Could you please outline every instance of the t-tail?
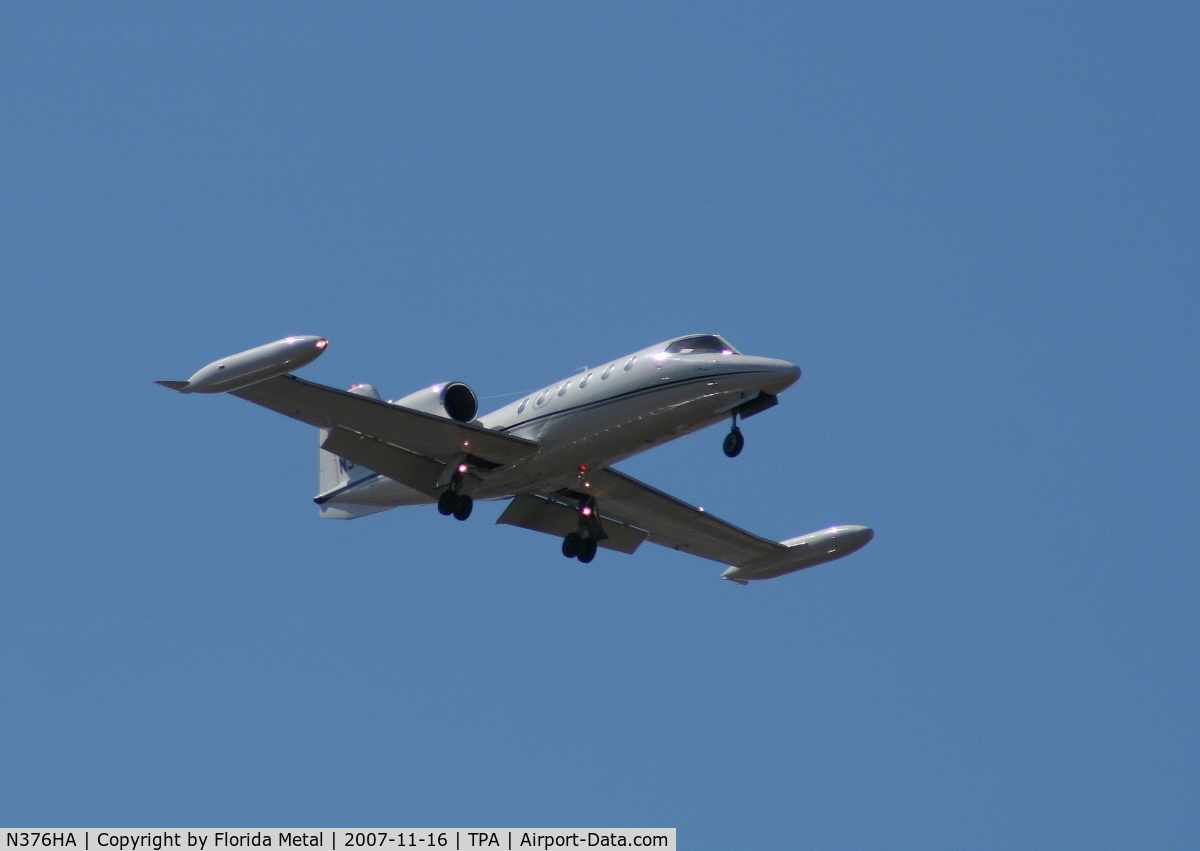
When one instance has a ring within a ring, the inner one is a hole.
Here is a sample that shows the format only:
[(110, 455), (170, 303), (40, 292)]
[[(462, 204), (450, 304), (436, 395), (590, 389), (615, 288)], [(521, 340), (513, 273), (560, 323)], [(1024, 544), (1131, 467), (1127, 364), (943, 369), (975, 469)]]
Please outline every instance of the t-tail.
[[(319, 449), (319, 494), (316, 498), (323, 519), (351, 519), (386, 510), (389, 506), (351, 504), (343, 500), (338, 500), (336, 505), (326, 504), (330, 499), (344, 495), (355, 486), (376, 475), (375, 471), (323, 449)], [(382, 398), (372, 385), (362, 384), (351, 388), (349, 392), (377, 400)], [(326, 429), (319, 429), (321, 446), (331, 433)]]

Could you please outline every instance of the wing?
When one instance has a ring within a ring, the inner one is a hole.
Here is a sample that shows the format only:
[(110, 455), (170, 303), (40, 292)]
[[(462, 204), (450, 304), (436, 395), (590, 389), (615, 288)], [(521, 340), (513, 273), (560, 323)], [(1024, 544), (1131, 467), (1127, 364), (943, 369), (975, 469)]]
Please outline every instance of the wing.
[(752, 560), (786, 552), (786, 546), (755, 535), (613, 469), (606, 469), (589, 474), (590, 486), (586, 490), (596, 498), (599, 515), (646, 531), (651, 542), (728, 565), (744, 564)]
[(467, 454), (496, 466), (512, 464), (535, 453), (539, 445), (535, 442), (395, 405), (300, 379), (290, 375), (282, 375), (230, 392), (236, 396), (305, 423), (341, 434), (347, 431), (442, 463)]

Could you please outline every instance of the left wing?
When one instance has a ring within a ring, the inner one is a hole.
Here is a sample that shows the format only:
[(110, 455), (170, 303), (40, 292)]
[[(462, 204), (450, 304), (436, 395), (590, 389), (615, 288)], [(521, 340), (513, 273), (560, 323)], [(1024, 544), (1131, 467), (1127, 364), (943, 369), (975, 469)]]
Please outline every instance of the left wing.
[(863, 548), (873, 537), (873, 530), (862, 526), (836, 526), (776, 543), (753, 534), (612, 469), (590, 472), (583, 488), (593, 497), (601, 519), (610, 518), (603, 527), (606, 532), (616, 522), (623, 524), (623, 535), (644, 529), (646, 538), (654, 543), (729, 565), (721, 577), (744, 585), (749, 581), (775, 577), (841, 558)]
[(571, 504), (593, 497), (605, 537), (596, 540), (599, 546), (632, 554), (644, 540), (729, 565), (737, 565), (787, 552), (787, 547), (748, 532), (626, 475), (610, 468), (589, 472), (578, 487), (552, 493), (518, 494), (497, 521), (557, 536), (563, 536), (580, 528), (580, 509)]
[(648, 541), (728, 565), (744, 564), (753, 560), (786, 552), (787, 547), (751, 533), (624, 474), (610, 468), (588, 473), (590, 487), (585, 490), (595, 497), (601, 518), (610, 517), (622, 523), (646, 530)]
[(587, 474), (591, 482), (587, 489), (595, 498), (600, 515), (646, 530), (648, 539), (657, 544), (730, 565), (721, 578), (744, 585), (751, 580), (763, 580), (833, 561), (863, 549), (876, 534), (864, 526), (834, 526), (777, 543), (748, 532), (690, 505), (612, 469)]

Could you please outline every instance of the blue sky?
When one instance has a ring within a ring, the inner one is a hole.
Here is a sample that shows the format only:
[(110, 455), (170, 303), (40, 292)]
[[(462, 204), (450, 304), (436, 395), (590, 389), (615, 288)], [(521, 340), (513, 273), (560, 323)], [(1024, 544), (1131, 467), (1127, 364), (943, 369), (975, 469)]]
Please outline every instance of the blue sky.
[[(987, 9), (955, 4), (105, 4), (7, 3), (0, 12), (3, 280), (7, 454), (0, 634), (0, 824), (32, 826), (677, 826), (681, 848), (1194, 848), (1200, 839), (1197, 708), (1197, 307), (1197, 14), (1185, 4), (1021, 3)], [(692, 332), (721, 333), (744, 351), (796, 361), (805, 373), (777, 408), (746, 423), (747, 451), (726, 460), (716, 428), (623, 463), (622, 470), (777, 540), (843, 522), (872, 525), (876, 541), (847, 560), (745, 588), (718, 581), (720, 566), (649, 546), (631, 558), (604, 552), (588, 567), (563, 559), (553, 538), (491, 523), (502, 506), (484, 505), (463, 525), (415, 507), (340, 524), (316, 519), (316, 434), (234, 398), (173, 396), (150, 382), (183, 378), (214, 358), (292, 334), (323, 334), (333, 342), (304, 377), (341, 386), (371, 380), (391, 399), (442, 379), (468, 381), (482, 398), (519, 393), (657, 341)]]

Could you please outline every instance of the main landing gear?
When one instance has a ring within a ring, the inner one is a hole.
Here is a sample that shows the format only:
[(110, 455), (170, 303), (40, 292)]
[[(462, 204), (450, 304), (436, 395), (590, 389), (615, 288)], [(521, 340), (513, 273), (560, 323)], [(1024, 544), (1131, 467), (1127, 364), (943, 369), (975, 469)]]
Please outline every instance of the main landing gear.
[(735, 410), (733, 417), (733, 424), (731, 430), (726, 436), (723, 443), (723, 451), (726, 456), (732, 458), (740, 454), (746, 441), (737, 425), (737, 414)]
[(594, 538), (584, 536), (577, 532), (572, 532), (564, 537), (562, 545), (562, 554), (569, 558), (576, 558), (583, 563), (590, 563), (595, 557), (598, 545)]
[(468, 495), (461, 493), (462, 477), (460, 473), (455, 473), (448, 488), (440, 494), (438, 501), (438, 511), (445, 516), (453, 515), (457, 520), (464, 521), (470, 516), (473, 506), (473, 499)]
[(597, 552), (598, 541), (606, 537), (601, 526), (595, 501), (591, 496), (580, 501), (578, 531), (568, 533), (563, 539), (562, 552), (565, 557), (578, 559), (582, 563), (591, 563)]
[(448, 516), (452, 515), (460, 521), (466, 520), (471, 514), (473, 506), (473, 499), (469, 496), (447, 488), (440, 496), (438, 502), (438, 511), (443, 515)]

